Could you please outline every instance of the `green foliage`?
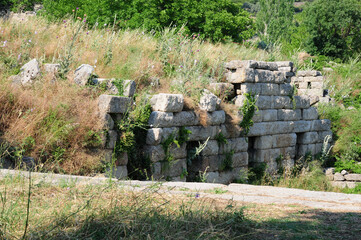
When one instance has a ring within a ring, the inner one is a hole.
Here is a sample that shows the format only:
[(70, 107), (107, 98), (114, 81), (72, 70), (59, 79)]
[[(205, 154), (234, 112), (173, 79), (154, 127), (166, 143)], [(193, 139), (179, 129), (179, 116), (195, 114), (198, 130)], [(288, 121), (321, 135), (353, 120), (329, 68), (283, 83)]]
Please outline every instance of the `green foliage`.
[(172, 144), (175, 144), (179, 149), (189, 138), (189, 134), (191, 134), (191, 131), (186, 129), (185, 127), (180, 127), (180, 129), (178, 131), (178, 135), (176, 138), (174, 133), (170, 134), (161, 144), (165, 153), (165, 157), (164, 161), (169, 162), (170, 162), (173, 160), (173, 156), (171, 156), (170, 152), (170, 148)]
[(256, 104), (257, 99), (256, 98), (254, 95), (248, 93), (244, 95), (246, 96), (246, 98), (244, 102), (242, 107), (240, 109), (242, 113), (243, 117), (242, 122), (241, 120), (240, 126), (243, 130), (244, 135), (247, 136), (249, 132), (251, 126), (253, 126), (253, 122), (254, 123), (252, 119), (256, 111), (258, 111)]
[(331, 57), (344, 59), (355, 54), (360, 52), (361, 48), (361, 44), (360, 40), (361, 34), (361, 3), (357, 0), (315, 0), (306, 10), (307, 17), (305, 20), (306, 27), (310, 35), (307, 44), (308, 51), (312, 54), (331, 56)]
[(228, 144), (228, 141), (225, 137), (221, 131), (220, 133), (216, 135), (215, 139), (220, 147), (221, 144)]
[(347, 155), (342, 156), (344, 157), (336, 157), (337, 161), (335, 163), (335, 168), (336, 172), (341, 172), (342, 170), (346, 170), (351, 173), (356, 173), (361, 174), (361, 164), (360, 164), (354, 160), (347, 157)]
[(289, 28), (291, 25), (293, 20), (294, 10), (293, 6), (294, 0), (260, 0), (260, 11), (258, 12), (256, 21), (257, 29), (261, 34), (261, 39), (268, 44), (274, 44), (280, 41), (281, 38), (288, 39)]
[(120, 79), (114, 79), (116, 80), (112, 80), (112, 84), (117, 88), (118, 92), (119, 97), (120, 96), (123, 96), (124, 94), (124, 80)]
[(233, 169), (232, 164), (233, 166), (233, 158), (232, 160), (234, 153), (233, 149), (232, 151), (230, 151), (225, 153), (225, 157), (222, 162), (219, 168), (219, 171), (228, 171)]
[(35, 3), (41, 3), (41, 0), (0, 0), (0, 7), (6, 8), (10, 8), (12, 11), (16, 12), (25, 11), (29, 11), (33, 10), (33, 7)]
[(239, 42), (250, 38), (253, 34), (253, 22), (246, 11), (245, 11), (237, 4), (232, 3), (230, 0), (174, 0), (170, 1), (148, 0), (128, 0), (122, 1), (100, 0), (79, 0), (75, 1), (67, 0), (44, 0), (44, 6), (48, 15), (52, 18), (56, 18), (60, 19), (74, 11), (74, 16), (78, 16), (82, 17), (86, 14), (87, 22), (92, 25), (98, 25), (113, 24), (123, 28), (144, 28), (148, 30), (157, 30), (161, 28), (172, 26), (180, 27), (185, 24), (187, 34), (198, 33), (203, 37), (209, 38), (214, 41), (230, 40)]

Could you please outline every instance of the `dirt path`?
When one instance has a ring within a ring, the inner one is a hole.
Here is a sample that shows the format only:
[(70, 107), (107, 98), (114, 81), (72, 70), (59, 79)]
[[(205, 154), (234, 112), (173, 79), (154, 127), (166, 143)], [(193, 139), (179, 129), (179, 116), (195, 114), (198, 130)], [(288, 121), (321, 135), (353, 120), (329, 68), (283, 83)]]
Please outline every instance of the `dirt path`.
[[(268, 204), (287, 205), (298, 205), (317, 209), (321, 209), (335, 211), (361, 212), (361, 194), (347, 194), (341, 193), (313, 191), (285, 188), (266, 186), (258, 186), (243, 184), (232, 184), (228, 185), (204, 183), (178, 182), (162, 182), (140, 181), (120, 181), (113, 179), (111, 180), (121, 186), (137, 191), (144, 191), (155, 188), (159, 191), (171, 194), (193, 194), (200, 198), (209, 198), (231, 200), (246, 203)], [(105, 184), (110, 182), (109, 178), (99, 177), (94, 178), (90, 177), (75, 176), (55, 174), (36, 173), (32, 173), (32, 178), (34, 183), (39, 182), (45, 182), (55, 184), (70, 182), (78, 184)], [(10, 176), (29, 177), (29, 172), (0, 169), (0, 178)]]

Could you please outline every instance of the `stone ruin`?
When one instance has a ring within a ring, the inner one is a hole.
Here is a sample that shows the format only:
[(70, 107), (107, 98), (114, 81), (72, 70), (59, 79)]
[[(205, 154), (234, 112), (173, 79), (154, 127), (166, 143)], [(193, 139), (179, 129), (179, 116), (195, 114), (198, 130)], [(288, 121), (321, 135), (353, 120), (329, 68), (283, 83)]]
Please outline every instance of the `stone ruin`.
[[(313, 105), (322, 100), (325, 96), (322, 83), (323, 79), (319, 72), (313, 71), (295, 73), (292, 62), (232, 61), (225, 64), (225, 83), (211, 83), (208, 90), (204, 90), (199, 103), (199, 110), (187, 110), (184, 103), (184, 97), (180, 94), (168, 94), (160, 93), (149, 98), (152, 109), (148, 124), (149, 128), (146, 135), (146, 144), (141, 150), (151, 163), (151, 176), (155, 179), (161, 179), (175, 181), (193, 181), (198, 177), (207, 182), (228, 183), (239, 178), (249, 168), (263, 163), (267, 164), (267, 171), (271, 174), (275, 174), (280, 167), (292, 167), (296, 159), (300, 158), (308, 154), (315, 155), (321, 152), (325, 137), (332, 134), (329, 120), (319, 118), (317, 110)], [(111, 162), (113, 157), (114, 149), (120, 133), (116, 131), (115, 122), (121, 120), (133, 101), (136, 86), (134, 81), (128, 80), (124, 81), (122, 96), (115, 96), (120, 94), (111, 79), (94, 78), (93, 69), (90, 65), (82, 65), (75, 71), (74, 83), (82, 85), (87, 84), (90, 77), (93, 84), (104, 84), (111, 95), (104, 94), (99, 97), (99, 116), (103, 124), (104, 133), (102, 137), (104, 161)], [(258, 110), (253, 117), (253, 125), (246, 136), (239, 125), (228, 121), (225, 111), (221, 109), (221, 99), (216, 95), (222, 95), (225, 91), (236, 107), (242, 108), (247, 98), (246, 94), (255, 95)], [(31, 67), (25, 65), (18, 76), (13, 77), (14, 83), (25, 85), (32, 84), (39, 73), (39, 64), (32, 60)], [(112, 173), (116, 178), (124, 178), (128, 176), (128, 157), (126, 152), (117, 156)], [(44, 65), (45, 72), (55, 73), (58, 69), (59, 65)], [(175, 140), (188, 132), (188, 140), (179, 144)], [(296, 86), (299, 95), (294, 95)]]

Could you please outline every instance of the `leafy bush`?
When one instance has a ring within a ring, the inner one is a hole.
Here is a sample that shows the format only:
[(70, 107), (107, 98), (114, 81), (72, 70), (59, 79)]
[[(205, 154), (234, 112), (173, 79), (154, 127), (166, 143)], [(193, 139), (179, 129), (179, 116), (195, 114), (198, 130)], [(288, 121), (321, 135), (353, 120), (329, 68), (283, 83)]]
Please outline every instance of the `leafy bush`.
[(357, 0), (315, 0), (306, 10), (307, 18), (304, 20), (310, 35), (307, 44), (308, 49), (311, 54), (325, 55), (338, 58), (346, 58), (353, 55), (361, 50), (361, 44), (360, 40), (361, 34), (361, 3)]
[(114, 24), (119, 27), (128, 28), (138, 28), (143, 27), (148, 30), (157, 30), (164, 27), (175, 26), (180, 27), (185, 24), (186, 34), (198, 33), (203, 37), (207, 37), (214, 41), (226, 40), (241, 41), (250, 38), (253, 34), (253, 22), (250, 18), (248, 13), (241, 8), (238, 4), (235, 4), (228, 0), (219, 0), (215, 1), (209, 0), (194, 0), (166, 1), (166, 2), (155, 0), (132, 0), (120, 1), (102, 0), (98, 1), (92, 0), (79, 0), (75, 1), (67, 0), (44, 0), (44, 6), (49, 17), (61, 18), (74, 12), (74, 16), (83, 17), (86, 13), (87, 22), (93, 25), (97, 25)]
[(35, 3), (40, 3), (43, 1), (39, 0), (0, 0), (0, 7), (5, 9), (8, 8), (15, 12), (33, 10), (33, 7)]

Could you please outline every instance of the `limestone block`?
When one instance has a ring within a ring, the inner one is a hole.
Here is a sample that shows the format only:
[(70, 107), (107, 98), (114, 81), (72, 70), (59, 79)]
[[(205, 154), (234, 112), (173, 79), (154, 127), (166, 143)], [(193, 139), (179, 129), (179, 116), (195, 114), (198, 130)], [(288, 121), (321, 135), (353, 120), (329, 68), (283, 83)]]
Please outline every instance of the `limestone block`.
[(300, 109), (309, 108), (310, 106), (310, 99), (308, 97), (304, 96), (294, 96), (295, 101), (296, 103), (296, 107), (297, 109), (302, 108)]
[(316, 96), (323, 97), (323, 89), (299, 89), (298, 92), (299, 95), (305, 95)]
[(274, 82), (280, 84), (284, 83), (286, 80), (286, 74), (284, 72), (278, 71), (273, 72), (274, 74)]
[(197, 173), (200, 171), (204, 172), (205, 171), (209, 172), (218, 171), (222, 163), (222, 160), (219, 155), (208, 155), (210, 156), (205, 155), (207, 156), (202, 156), (202, 158), (196, 159), (192, 161), (188, 168), (188, 171), (191, 172)]
[(261, 61), (256, 62), (258, 63), (258, 64), (257, 68), (260, 69), (270, 70), (269, 69), (269, 64), (268, 66), (267, 62)]
[(335, 172), (335, 168), (330, 167), (332, 168), (328, 168), (325, 170), (325, 174), (328, 175), (333, 175)]
[(312, 89), (316, 88), (319, 89), (323, 89), (323, 82), (311, 82), (311, 87)]
[(278, 66), (279, 67), (293, 67), (293, 62), (287, 61), (278, 61), (276, 62), (275, 62)]
[(267, 136), (261, 136), (256, 138), (254, 144), (254, 149), (271, 149), (273, 145), (274, 139), (274, 137), (270, 135), (265, 135)]
[(345, 177), (340, 173), (335, 173), (334, 176), (334, 181), (344, 181), (345, 179)]
[(127, 165), (129, 160), (128, 155), (129, 154), (125, 152), (123, 153), (118, 154), (118, 156), (116, 156), (116, 160), (115, 165), (118, 166), (125, 166)]
[(315, 155), (316, 153), (316, 145), (314, 144), (299, 144), (298, 147), (297, 152), (297, 156), (301, 157), (302, 156), (306, 156), (306, 154), (308, 154)]
[(288, 96), (293, 94), (293, 86), (291, 84), (287, 83), (283, 84), (281, 84), (279, 85), (280, 91), (280, 95), (283, 96)]
[(173, 135), (174, 139), (175, 138), (179, 135), (179, 128), (175, 127), (172, 127), (168, 128), (162, 128), (162, 133), (161, 140), (162, 138), (161, 142), (165, 140), (172, 135)]
[(217, 183), (228, 184), (232, 182), (234, 180), (240, 177), (241, 173), (241, 171), (243, 172), (247, 171), (246, 169), (248, 168), (244, 167), (241, 167), (243, 168), (235, 168), (230, 171), (218, 172), (219, 171), (212, 172), (208, 172), (206, 176), (207, 176), (206, 182), (209, 183)]
[(313, 120), (312, 122), (311, 131), (326, 131), (330, 130), (331, 126), (331, 121), (327, 119), (322, 119), (320, 120)]
[(321, 153), (322, 152), (323, 144), (324, 143), (316, 143), (315, 146), (315, 154)]
[(205, 95), (204, 93), (200, 99), (199, 106), (201, 110), (206, 110), (204, 111), (212, 112), (216, 110), (218, 105), (220, 104), (220, 100), (218, 97), (211, 93), (206, 93)]
[(159, 145), (161, 142), (163, 130), (162, 128), (152, 128), (147, 130), (146, 143), (146, 144), (151, 145)]
[(262, 122), (262, 111), (264, 110), (259, 110), (255, 112), (253, 118), (252, 116), (252, 120), (255, 124), (256, 123)]
[(329, 142), (333, 140), (332, 139), (333, 134), (331, 130), (327, 130), (329, 131), (322, 131), (318, 132), (319, 136), (319, 142), (323, 143), (326, 137), (329, 136), (332, 138), (329, 140)]
[(98, 101), (99, 112), (103, 114), (104, 113), (125, 113), (132, 102), (130, 98), (117, 96), (103, 94), (99, 96)]
[(152, 127), (169, 127), (173, 126), (173, 122), (174, 116), (172, 112), (167, 112), (153, 111), (150, 115), (148, 122), (149, 126)]
[(233, 84), (229, 83), (211, 83), (209, 88), (214, 94), (218, 96), (233, 97), (235, 93), (234, 86)]
[(263, 110), (264, 109), (269, 109), (273, 108), (273, 106), (274, 100), (273, 102), (274, 97), (272, 96), (258, 96), (256, 101), (256, 105), (259, 109)]
[(259, 111), (255, 113), (257, 114), (259, 112), (260, 116), (261, 114), (262, 120), (262, 121), (267, 122), (277, 121), (278, 120), (278, 116), (276, 115), (278, 115), (277, 110), (273, 109), (268, 109), (270, 110), (259, 110)]
[(333, 187), (346, 188), (346, 187), (349, 188), (354, 188), (356, 187), (356, 183), (354, 182), (338, 181), (332, 181), (331, 184)]
[[(219, 125), (225, 123), (226, 117), (225, 112), (222, 110), (218, 111), (216, 111), (209, 113), (207, 113), (207, 125)], [(184, 126), (186, 126), (185, 124)]]
[(220, 130), (221, 128), (221, 132), (225, 138), (235, 138), (239, 137), (241, 133), (239, 125), (229, 124), (222, 124)]
[(297, 72), (297, 76), (304, 77), (314, 77), (322, 75), (320, 73), (320, 72), (313, 70), (309, 70), (305, 71), (299, 71)]
[(127, 166), (114, 166), (116, 167), (112, 167), (112, 169), (108, 168), (106, 173), (106, 177), (114, 177), (118, 179), (123, 179), (127, 178), (128, 174)]
[(118, 135), (116, 131), (114, 130), (110, 130), (106, 132), (103, 133), (101, 137), (104, 148), (109, 149), (114, 149), (117, 139)]
[(348, 181), (350, 181), (361, 182), (361, 174), (347, 174), (343, 176), (345, 177), (344, 178)]
[(202, 156), (207, 156), (218, 155), (219, 151), (219, 145), (217, 141), (215, 140), (209, 140), (207, 143), (207, 144), (201, 153)]
[[(288, 71), (289, 72), (284, 72), (287, 79), (288, 79), (294, 76), (296, 74), (294, 72)], [(291, 81), (289, 80), (285, 81), (289, 83)]]
[(314, 96), (309, 96), (310, 102), (310, 106), (312, 106), (318, 103), (320, 98), (321, 97), (317, 96), (313, 95)]
[(110, 115), (110, 114), (105, 113), (100, 115), (100, 120), (102, 128), (103, 129), (110, 130), (114, 129), (114, 122), (111, 116)]
[(316, 108), (312, 107), (311, 107), (307, 109), (303, 109), (302, 112), (302, 118), (305, 120), (314, 120), (318, 119), (318, 112)]
[(40, 70), (39, 63), (37, 59), (33, 59), (21, 67), (20, 72), (14, 79), (13, 83), (16, 84), (20, 84), (24, 86), (30, 86), (32, 85), (34, 80), (40, 75)]
[(170, 112), (181, 112), (183, 108), (184, 103), (184, 99), (182, 94), (167, 94), (162, 93), (155, 95), (151, 98), (150, 102), (153, 111)]
[(217, 134), (219, 133), (220, 129), (220, 127), (218, 126), (209, 126), (205, 127), (201, 126), (192, 126), (190, 127), (185, 127), (192, 132), (189, 136), (189, 141), (196, 141), (205, 140), (209, 137), (210, 139), (214, 139)]
[(288, 147), (295, 146), (297, 141), (297, 135), (294, 133), (290, 134), (285, 134), (275, 135), (273, 136), (274, 142), (273, 140), (272, 148), (283, 148)]
[(304, 144), (310, 144), (317, 143), (319, 138), (318, 133), (316, 132), (307, 132), (300, 134), (297, 140), (297, 143)]
[(271, 126), (269, 125), (271, 124), (262, 122), (260, 123), (254, 123), (250, 130), (248, 134), (248, 136), (260, 136), (267, 135), (268, 129)]
[(279, 109), (278, 112), (278, 120), (283, 121), (296, 121), (301, 120), (301, 110), (299, 109), (292, 110), (290, 109)]
[(85, 86), (88, 82), (93, 74), (94, 70), (94, 67), (88, 64), (83, 64), (75, 70), (74, 77), (74, 82), (79, 85)]
[[(249, 93), (254, 95), (258, 95), (261, 94), (262, 89), (261, 88), (261, 84), (249, 83), (243, 83), (242, 85), (241, 83), (240, 93), (243, 94)], [(239, 91), (236, 92), (239, 93)]]
[[(287, 163), (292, 165), (292, 162), (294, 162), (293, 158), (294, 159), (296, 155), (296, 146), (293, 146), (291, 147), (280, 148), (280, 153), (282, 156), (284, 160), (288, 161), (289, 162)], [(289, 161), (290, 160), (292, 161)]]
[(294, 132), (294, 122), (292, 121), (282, 121), (277, 122), (269, 122), (269, 125), (267, 129), (267, 134), (273, 135), (276, 134), (281, 134), (290, 133)]
[(273, 108), (278, 109), (291, 109), (293, 108), (293, 104), (290, 97), (286, 96), (274, 96), (273, 99)]
[(174, 113), (173, 116), (173, 126), (188, 126), (197, 125), (199, 124), (199, 120), (197, 115), (192, 111), (181, 111), (183, 112)]
[(259, 150), (254, 153), (253, 162), (264, 162), (269, 163), (273, 161), (280, 156), (280, 149), (266, 149), (264, 150)]
[(186, 159), (181, 159), (177, 160), (174, 160), (170, 162), (157, 162), (153, 164), (152, 169), (152, 174), (155, 179), (162, 179), (168, 177), (174, 177), (179, 176), (184, 172), (182, 171), (187, 170), (187, 168)]
[(135, 93), (136, 89), (136, 85), (135, 81), (131, 80), (124, 80), (123, 83), (123, 95), (127, 97), (133, 97)]
[(259, 83), (274, 83), (275, 81), (275, 73), (267, 70), (260, 70), (258, 69), (254, 71), (255, 73), (255, 75), (254, 82)]
[(43, 65), (44, 69), (45, 72), (51, 74), (57, 74), (59, 72), (60, 68), (60, 64), (48, 64), (50, 63), (46, 64)]
[(247, 99), (245, 95), (237, 95), (235, 100), (235, 104), (236, 106), (241, 107), (243, 106), (246, 99)]
[(279, 67), (278, 70), (284, 72), (292, 72), (292, 67), (288, 66), (286, 67)]
[(261, 88), (261, 94), (264, 95), (280, 95), (280, 91), (279, 86), (278, 84), (266, 83), (262, 83), (260, 84)]
[(248, 147), (248, 143), (246, 139), (246, 138), (241, 137), (243, 138), (233, 138), (227, 139), (228, 144), (220, 144), (219, 150), (219, 154), (224, 154), (228, 152), (233, 151), (236, 153), (240, 152), (244, 152), (247, 151)]
[(240, 61), (242, 60), (232, 60), (232, 61), (225, 63), (225, 68), (229, 69), (246, 68), (257, 68), (258, 64), (257, 61), (251, 60), (246, 60)]
[(343, 176), (349, 173), (345, 170), (342, 170), (341, 173)]
[[(248, 165), (248, 159), (249, 157), (247, 152), (240, 152), (238, 153), (234, 153), (232, 157), (232, 168), (234, 168), (243, 167)], [(223, 156), (224, 158), (224, 155), (222, 155), (221, 158), (221, 160)]]
[(164, 160), (166, 156), (163, 148), (162, 145), (152, 146), (148, 145), (144, 147), (144, 150), (145, 156), (149, 158), (151, 162), (157, 162), (162, 161)]
[(278, 65), (277, 63), (273, 62), (267, 62), (267, 64), (269, 68), (270, 71), (277, 71), (279, 66)]
[(313, 121), (306, 121), (302, 120), (300, 121), (295, 121), (294, 124), (294, 132), (298, 133), (303, 132), (307, 132), (311, 130), (312, 122)]
[(255, 70), (252, 68), (239, 68), (234, 72), (229, 72), (226, 74), (226, 78), (229, 83), (253, 83), (255, 80)]

